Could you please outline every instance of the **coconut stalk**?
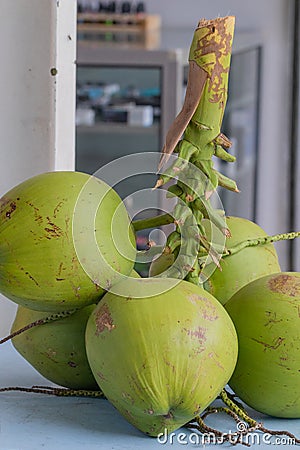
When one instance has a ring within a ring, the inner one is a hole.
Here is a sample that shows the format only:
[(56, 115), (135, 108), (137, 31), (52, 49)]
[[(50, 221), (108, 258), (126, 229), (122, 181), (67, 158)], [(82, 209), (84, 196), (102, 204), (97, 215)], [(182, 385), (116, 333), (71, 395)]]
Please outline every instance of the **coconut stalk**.
[[(221, 256), (209, 243), (202, 222), (203, 218), (209, 218), (227, 237), (231, 234), (226, 226), (224, 211), (215, 210), (210, 203), (210, 197), (219, 185), (238, 193), (236, 183), (218, 172), (213, 166), (213, 156), (229, 162), (236, 160), (228, 151), (232, 143), (221, 131), (222, 122), (227, 99), (228, 83), (235, 18), (230, 16), (213, 20), (201, 20), (196, 28), (189, 52), (189, 72), (185, 99), (182, 108), (168, 131), (162, 151), (158, 170), (163, 169), (173, 153), (178, 155), (171, 165), (162, 172), (155, 186), (156, 189), (173, 179), (177, 182), (168, 188), (170, 196), (179, 198), (172, 215), (176, 230), (168, 236), (166, 248), (172, 250), (175, 262), (168, 276), (182, 278), (199, 285), (199, 277), (201, 270), (197, 255), (203, 251), (209, 254), (217, 266)], [(145, 224), (149, 228), (149, 218), (147, 223), (140, 222), (134, 227), (141, 230)], [(163, 224), (170, 219), (165, 215), (160, 218)]]
[[(162, 172), (155, 186), (156, 189), (171, 180), (177, 182), (168, 188), (168, 196), (178, 198), (178, 202), (172, 214), (166, 214), (133, 222), (135, 231), (174, 223), (176, 227), (175, 231), (169, 235), (163, 253), (167, 255), (174, 253), (174, 262), (168, 272), (168, 277), (183, 278), (199, 285), (201, 271), (209, 255), (214, 263), (219, 267), (219, 260), (249, 246), (267, 244), (263, 238), (250, 242), (243, 242), (236, 248), (229, 250), (225, 248), (225, 242), (218, 244), (208, 241), (202, 221), (205, 217), (217, 226), (227, 238), (231, 234), (226, 225), (225, 212), (214, 209), (210, 202), (211, 195), (219, 186), (234, 192), (239, 192), (235, 181), (218, 172), (213, 166), (213, 156), (229, 162), (234, 162), (236, 158), (227, 152), (232, 142), (221, 132), (222, 122), (227, 100), (228, 83), (235, 18), (230, 16), (211, 20), (201, 20), (196, 28), (189, 52), (189, 72), (185, 99), (182, 108), (169, 129), (161, 155), (159, 170), (163, 169), (173, 153), (177, 155), (174, 162)], [(295, 239), (300, 233), (289, 233), (269, 237), (271, 243), (284, 239)], [(151, 254), (161, 254), (161, 247), (151, 247)], [(139, 257), (140, 261), (150, 256), (140, 252)]]
[[(175, 149), (184, 132), (181, 151), (189, 147), (194, 147), (193, 154), (198, 162), (203, 164), (203, 172), (205, 166), (204, 161), (209, 161), (213, 154), (226, 160), (234, 161), (236, 159), (227, 153), (225, 148), (230, 148), (231, 142), (221, 132), (221, 127), (227, 100), (228, 80), (235, 20), (233, 16), (210, 20), (201, 19), (195, 31), (189, 54), (189, 70), (186, 94), (182, 109), (175, 119), (168, 132), (159, 165), (159, 169), (163, 166)], [(216, 178), (208, 170), (209, 178)], [(206, 155), (200, 156), (201, 152)]]

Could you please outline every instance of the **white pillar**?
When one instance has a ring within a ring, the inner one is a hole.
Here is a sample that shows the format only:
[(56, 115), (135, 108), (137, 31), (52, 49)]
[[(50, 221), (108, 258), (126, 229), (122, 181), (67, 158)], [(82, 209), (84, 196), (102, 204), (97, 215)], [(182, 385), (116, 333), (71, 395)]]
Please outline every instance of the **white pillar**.
[[(1, 56), (0, 85), (1, 93), (0, 126), (1, 145), (0, 150), (0, 196), (20, 182), (36, 174), (53, 170), (73, 170), (75, 162), (75, 114), (76, 0), (1, 0), (0, 52)], [(0, 297), (0, 336), (7, 332), (10, 327), (15, 308), (14, 304)]]
[(56, 39), (56, 43), (55, 48), (56, 52), (55, 59), (55, 66), (58, 71), (56, 78), (54, 88), (55, 96), (54, 103), (55, 107), (54, 116), (55, 124), (54, 128), (55, 136), (54, 170), (75, 170), (75, 119), (76, 97), (75, 93), (76, 85), (76, 40), (77, 0), (61, 0), (56, 2), (55, 32), (53, 34)]

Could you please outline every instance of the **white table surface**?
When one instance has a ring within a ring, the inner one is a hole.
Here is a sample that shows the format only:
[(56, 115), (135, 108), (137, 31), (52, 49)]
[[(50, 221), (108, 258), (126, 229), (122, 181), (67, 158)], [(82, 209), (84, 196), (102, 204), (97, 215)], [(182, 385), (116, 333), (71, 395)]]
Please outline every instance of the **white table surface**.
[[(202, 448), (201, 441), (199, 446), (195, 444), (195, 438), (185, 429), (178, 430), (172, 442), (168, 440), (166, 444), (159, 443), (155, 438), (151, 438), (143, 434), (128, 423), (123, 418), (105, 399), (58, 397), (32, 393), (14, 392), (0, 393), (0, 450), (60, 450), (64, 449), (81, 450), (94, 450), (98, 449), (113, 450), (157, 449), (161, 448), (180, 449)], [(33, 385), (42, 385), (47, 386), (52, 385), (36, 372), (14, 349), (10, 343), (6, 343), (0, 346), (0, 387), (11, 386), (31, 387)], [(273, 419), (259, 414), (252, 411), (252, 417), (258, 420), (263, 420), (265, 426), (274, 429), (286, 429), (300, 436), (300, 419), (294, 420)], [(266, 449), (275, 448), (297, 448), (292, 444), (288, 444), (286, 438), (276, 442), (266, 436), (264, 442), (262, 434), (259, 439), (259, 444), (254, 444), (252, 448)], [(225, 431), (229, 429), (236, 430), (235, 423), (219, 414), (210, 417), (207, 423)], [(230, 448), (231, 444), (227, 443), (221, 446), (205, 445), (205, 448)], [(239, 444), (231, 448), (248, 448)]]

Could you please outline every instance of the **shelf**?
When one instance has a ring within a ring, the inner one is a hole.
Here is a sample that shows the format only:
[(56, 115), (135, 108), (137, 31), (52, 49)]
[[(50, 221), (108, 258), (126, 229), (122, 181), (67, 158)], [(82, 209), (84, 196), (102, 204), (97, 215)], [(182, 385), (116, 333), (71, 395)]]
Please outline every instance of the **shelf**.
[(94, 12), (90, 13), (78, 13), (77, 18), (77, 28), (79, 31), (90, 32), (104, 31), (117, 32), (136, 32), (140, 33), (159, 29), (161, 25), (161, 19), (159, 15), (137, 14), (119, 14), (115, 13), (111, 14), (107, 13), (99, 13)]
[(77, 125), (76, 129), (78, 133), (90, 133), (94, 134), (101, 133), (101, 134), (106, 133), (110, 134), (112, 133), (133, 134), (131, 133), (138, 134), (150, 134), (159, 132), (159, 124), (155, 123), (149, 127), (145, 126), (133, 126), (121, 123), (102, 122), (98, 122), (90, 126), (81, 125)]

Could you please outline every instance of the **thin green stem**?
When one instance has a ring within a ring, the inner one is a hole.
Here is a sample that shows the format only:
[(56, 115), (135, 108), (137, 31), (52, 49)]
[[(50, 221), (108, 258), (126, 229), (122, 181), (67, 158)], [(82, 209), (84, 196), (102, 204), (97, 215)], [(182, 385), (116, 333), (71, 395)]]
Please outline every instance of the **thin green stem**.
[(224, 388), (220, 393), (220, 397), (224, 404), (232, 411), (251, 427), (255, 427), (257, 426), (257, 422), (248, 415), (245, 410), (238, 405), (228, 394)]
[(62, 388), (58, 387), (32, 386), (31, 388), (21, 387), (15, 386), (17, 387), (8, 387), (0, 388), (0, 392), (9, 392), (14, 391), (30, 393), (35, 393), (49, 395), (68, 397), (83, 397), (102, 398), (106, 398), (101, 390), (96, 391), (77, 389)]
[(75, 313), (79, 309), (74, 309), (72, 310), (55, 313), (43, 318), (37, 320), (28, 324), (20, 329), (19, 329), (5, 337), (0, 340), (0, 345), (10, 340), (16, 336), (28, 330), (37, 326), (43, 325), (48, 323), (51, 322), (66, 318)]
[(156, 216), (149, 218), (137, 220), (132, 222), (133, 227), (136, 232), (142, 230), (150, 228), (153, 228), (169, 224), (174, 223), (174, 218), (168, 213)]
[(238, 403), (234, 401), (233, 397), (224, 389), (220, 392), (220, 397), (223, 402), (230, 410), (234, 412), (234, 414), (240, 417), (244, 422), (248, 424), (250, 428), (249, 431), (258, 430), (264, 433), (268, 433), (274, 436), (287, 436), (294, 440), (295, 444), (300, 444), (300, 439), (293, 434), (286, 430), (271, 430), (263, 426), (262, 422), (258, 422), (254, 419), (249, 416), (243, 407), (240, 407)]
[(250, 247), (261, 245), (264, 245), (272, 243), (283, 240), (291, 240), (300, 237), (300, 231), (296, 232), (284, 233), (271, 236), (260, 237), (243, 241), (240, 243), (230, 248), (226, 248), (223, 253), (223, 257), (230, 256), (236, 253), (237, 253), (245, 248)]

